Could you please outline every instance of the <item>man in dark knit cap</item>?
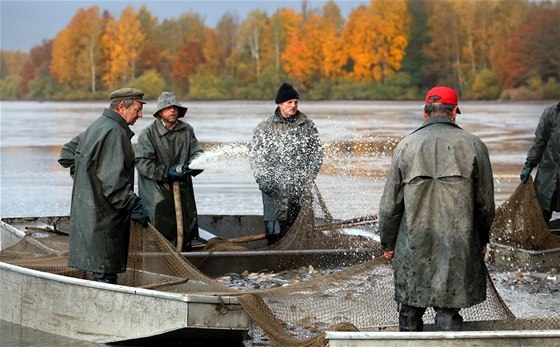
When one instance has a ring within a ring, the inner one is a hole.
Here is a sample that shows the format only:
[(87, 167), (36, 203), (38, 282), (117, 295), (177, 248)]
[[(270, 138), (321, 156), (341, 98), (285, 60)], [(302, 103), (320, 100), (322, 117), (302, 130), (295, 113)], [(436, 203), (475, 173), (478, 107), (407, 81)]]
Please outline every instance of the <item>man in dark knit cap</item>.
[(322, 164), (323, 156), (323, 151), (318, 132), (313, 122), (304, 114), (298, 110), (299, 95), (292, 85), (283, 82), (278, 91), (275, 100), (277, 107), (273, 115), (261, 122), (254, 131), (253, 141), (250, 156), (250, 163), (255, 178), (262, 193), (264, 214), (265, 233), (269, 246), (278, 241), (288, 232), (301, 210), (304, 190), (306, 180), (316, 178)]

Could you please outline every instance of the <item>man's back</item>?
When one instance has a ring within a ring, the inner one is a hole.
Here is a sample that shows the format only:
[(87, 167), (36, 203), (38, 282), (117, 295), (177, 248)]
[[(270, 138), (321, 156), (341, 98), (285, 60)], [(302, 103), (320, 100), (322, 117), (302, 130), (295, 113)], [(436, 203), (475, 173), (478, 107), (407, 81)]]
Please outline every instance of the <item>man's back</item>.
[[(477, 137), (461, 129), (450, 119), (443, 117), (429, 118), (421, 128), (401, 141), (395, 150), (391, 171), (381, 205), (380, 213), (382, 240), (385, 248), (395, 250), (396, 295), (399, 302), (418, 307), (438, 306), (443, 307), (468, 307), (485, 300), (485, 273), (481, 248), (487, 242), (494, 209), (492, 172), (486, 147)], [(396, 194), (391, 193), (391, 187), (400, 187)]]

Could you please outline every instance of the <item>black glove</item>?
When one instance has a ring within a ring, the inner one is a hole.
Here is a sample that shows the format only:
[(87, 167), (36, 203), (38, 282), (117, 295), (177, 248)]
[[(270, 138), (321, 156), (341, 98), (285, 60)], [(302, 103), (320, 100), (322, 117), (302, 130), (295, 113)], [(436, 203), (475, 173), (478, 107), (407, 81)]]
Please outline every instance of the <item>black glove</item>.
[(148, 222), (149, 224), (150, 220), (145, 209), (144, 208), (140, 200), (138, 200), (138, 202), (134, 205), (130, 216), (131, 220), (132, 220), (140, 224), (145, 228), (148, 227)]
[(190, 176), (194, 177), (203, 172), (205, 170), (193, 169), (185, 168), (187, 169), (183, 172), (187, 175), (191, 175)]
[(528, 181), (529, 177), (531, 174), (533, 167), (530, 163), (526, 162), (520, 174), (520, 178), (523, 184), (524, 182), (524, 184)]
[(167, 172), (167, 177), (169, 181), (179, 181), (184, 179), (186, 175), (185, 171), (188, 169), (186, 165), (182, 164), (178, 164), (176, 165), (170, 166)]
[(267, 195), (275, 195), (277, 192), (277, 187), (269, 181), (261, 179), (257, 181), (257, 182), (262, 193), (263, 193)]

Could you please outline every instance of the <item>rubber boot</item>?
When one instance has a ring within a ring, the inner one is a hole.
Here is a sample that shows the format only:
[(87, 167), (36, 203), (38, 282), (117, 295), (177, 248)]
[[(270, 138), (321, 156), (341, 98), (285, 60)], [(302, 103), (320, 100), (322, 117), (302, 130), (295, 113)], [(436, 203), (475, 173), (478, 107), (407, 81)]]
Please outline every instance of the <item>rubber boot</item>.
[(115, 273), (98, 273), (94, 272), (93, 275), (93, 280), (97, 282), (107, 283), (112, 284), (116, 284), (117, 282), (117, 274)]
[(399, 331), (423, 331), (423, 322), (422, 318), (427, 308), (419, 308), (402, 304), (399, 311)]
[(275, 233), (275, 231), (276, 221), (266, 221), (264, 222), (265, 226), (265, 236), (267, 240), (267, 246), (270, 246), (277, 242), (280, 238), (278, 234)]
[(463, 317), (459, 313), (459, 309), (449, 308), (445, 308), (433, 307), (436, 312), (435, 321), (438, 331), (461, 331), (462, 329)]

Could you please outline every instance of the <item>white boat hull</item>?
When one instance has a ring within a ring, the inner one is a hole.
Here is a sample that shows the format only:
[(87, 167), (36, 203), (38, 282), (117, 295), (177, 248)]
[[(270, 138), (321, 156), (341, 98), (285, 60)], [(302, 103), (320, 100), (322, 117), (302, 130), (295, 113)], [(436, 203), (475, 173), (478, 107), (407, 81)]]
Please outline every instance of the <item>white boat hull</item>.
[[(172, 293), (118, 285), (113, 285), (38, 271), (0, 262), (0, 319), (14, 324), (80, 340), (106, 343), (148, 338), (157, 338), (164, 339), (171, 334), (175, 340), (181, 337), (241, 338), (248, 329), (250, 321), (235, 297)], [(0, 221), (0, 243), (3, 249), (22, 237), (22, 231)]]

